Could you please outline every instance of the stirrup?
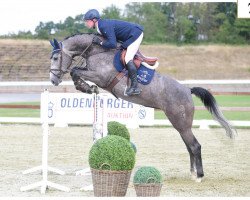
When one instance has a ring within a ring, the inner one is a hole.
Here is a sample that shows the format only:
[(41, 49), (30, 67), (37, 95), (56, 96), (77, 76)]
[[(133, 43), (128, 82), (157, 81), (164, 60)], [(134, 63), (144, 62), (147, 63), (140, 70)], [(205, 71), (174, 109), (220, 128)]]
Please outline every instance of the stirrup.
[(127, 92), (128, 89), (127, 84), (124, 89), (123, 95), (126, 96), (128, 96), (126, 92)]
[[(140, 94), (142, 90), (139, 88), (130, 88), (126, 90), (126, 95), (128, 96), (135, 95), (139, 95)], [(128, 92), (131, 90), (131, 91), (129, 94)]]

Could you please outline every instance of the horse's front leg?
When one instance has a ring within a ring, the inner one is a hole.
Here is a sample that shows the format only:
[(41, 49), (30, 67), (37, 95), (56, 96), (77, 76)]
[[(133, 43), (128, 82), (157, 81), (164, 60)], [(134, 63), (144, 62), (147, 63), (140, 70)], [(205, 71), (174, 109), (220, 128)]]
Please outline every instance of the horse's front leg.
[(81, 68), (75, 67), (71, 70), (70, 74), (74, 83), (76, 89), (84, 93), (86, 93), (90, 94), (94, 93), (98, 94), (99, 92), (98, 87), (95, 85), (90, 86), (89, 84), (85, 82), (84, 78), (82, 76), (82, 71), (85, 71)]

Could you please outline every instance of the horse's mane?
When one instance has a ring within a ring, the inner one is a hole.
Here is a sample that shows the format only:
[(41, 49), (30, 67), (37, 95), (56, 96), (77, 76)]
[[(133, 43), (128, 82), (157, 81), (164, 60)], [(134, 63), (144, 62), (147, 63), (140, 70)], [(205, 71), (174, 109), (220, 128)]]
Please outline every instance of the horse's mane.
[[(92, 33), (88, 32), (86, 33), (77, 33), (66, 37), (60, 42), (62, 42), (68, 39), (76, 36), (86, 35), (90, 35), (103, 36), (101, 34), (97, 33)], [(117, 42), (119, 47), (121, 44), (123, 43), (119, 41), (117, 41)]]
[(95, 33), (77, 33), (72, 35), (71, 35), (64, 38), (62, 41), (66, 40), (72, 37), (74, 37), (80, 35), (87, 35), (85, 34), (90, 35)]

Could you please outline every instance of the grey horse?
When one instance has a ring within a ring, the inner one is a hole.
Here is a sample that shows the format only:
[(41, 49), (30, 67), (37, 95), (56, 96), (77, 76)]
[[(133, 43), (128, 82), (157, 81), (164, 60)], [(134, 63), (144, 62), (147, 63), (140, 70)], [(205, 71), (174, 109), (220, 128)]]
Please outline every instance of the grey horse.
[(156, 72), (150, 84), (148, 85), (139, 85), (142, 90), (141, 95), (127, 96), (123, 94), (127, 84), (127, 79), (125, 76), (112, 88), (109, 87), (112, 82), (118, 73), (113, 65), (113, 61), (116, 50), (107, 50), (99, 46), (92, 43), (93, 38), (96, 35), (84, 33), (65, 38), (62, 42), (58, 43), (55, 38), (54, 41), (50, 41), (53, 48), (51, 59), (50, 78), (52, 84), (56, 86), (59, 85), (62, 80), (63, 75), (69, 72), (72, 62), (76, 56), (84, 58), (86, 60), (86, 64), (85, 68), (75, 67), (71, 70), (71, 75), (77, 90), (88, 93), (96, 92), (96, 88), (88, 85), (85, 81), (90, 81), (109, 92), (112, 92), (115, 96), (131, 102), (154, 108), (163, 110), (175, 129), (178, 131), (185, 144), (190, 156), (190, 170), (193, 179), (199, 182), (204, 175), (201, 154), (201, 146), (193, 134), (191, 129), (193, 120), (194, 106), (192, 95), (193, 94), (200, 98), (201, 100), (212, 115), (222, 126), (226, 130), (226, 134), (231, 138), (234, 138), (236, 131), (228, 122), (220, 111), (214, 98), (206, 89), (199, 87), (189, 88), (181, 84), (169, 76), (164, 76)]

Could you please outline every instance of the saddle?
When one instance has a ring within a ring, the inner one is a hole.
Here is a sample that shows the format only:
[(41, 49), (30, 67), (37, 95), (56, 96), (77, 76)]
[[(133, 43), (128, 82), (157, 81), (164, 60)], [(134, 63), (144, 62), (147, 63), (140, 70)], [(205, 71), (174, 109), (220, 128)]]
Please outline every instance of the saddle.
[[(146, 85), (150, 83), (154, 75), (155, 70), (158, 66), (159, 64), (157, 60), (159, 59), (157, 58), (151, 57), (147, 57), (138, 51), (135, 56), (133, 60), (137, 68), (137, 81), (142, 84)], [(120, 50), (115, 53), (114, 60), (114, 66), (118, 73), (108, 86), (105, 89), (109, 91), (115, 96), (116, 96), (112, 91), (115, 85), (125, 76), (127, 76), (127, 73), (125, 61), (126, 50)]]
[[(147, 57), (145, 56), (138, 50), (134, 57), (133, 61), (135, 65), (137, 68), (138, 69), (141, 65), (141, 64), (150, 69), (155, 69), (159, 66), (158, 59), (157, 57)], [(121, 62), (122, 62), (124, 66), (126, 66), (125, 62), (125, 58), (127, 50), (125, 49), (124, 49), (121, 54), (121, 58), (120, 56)]]

